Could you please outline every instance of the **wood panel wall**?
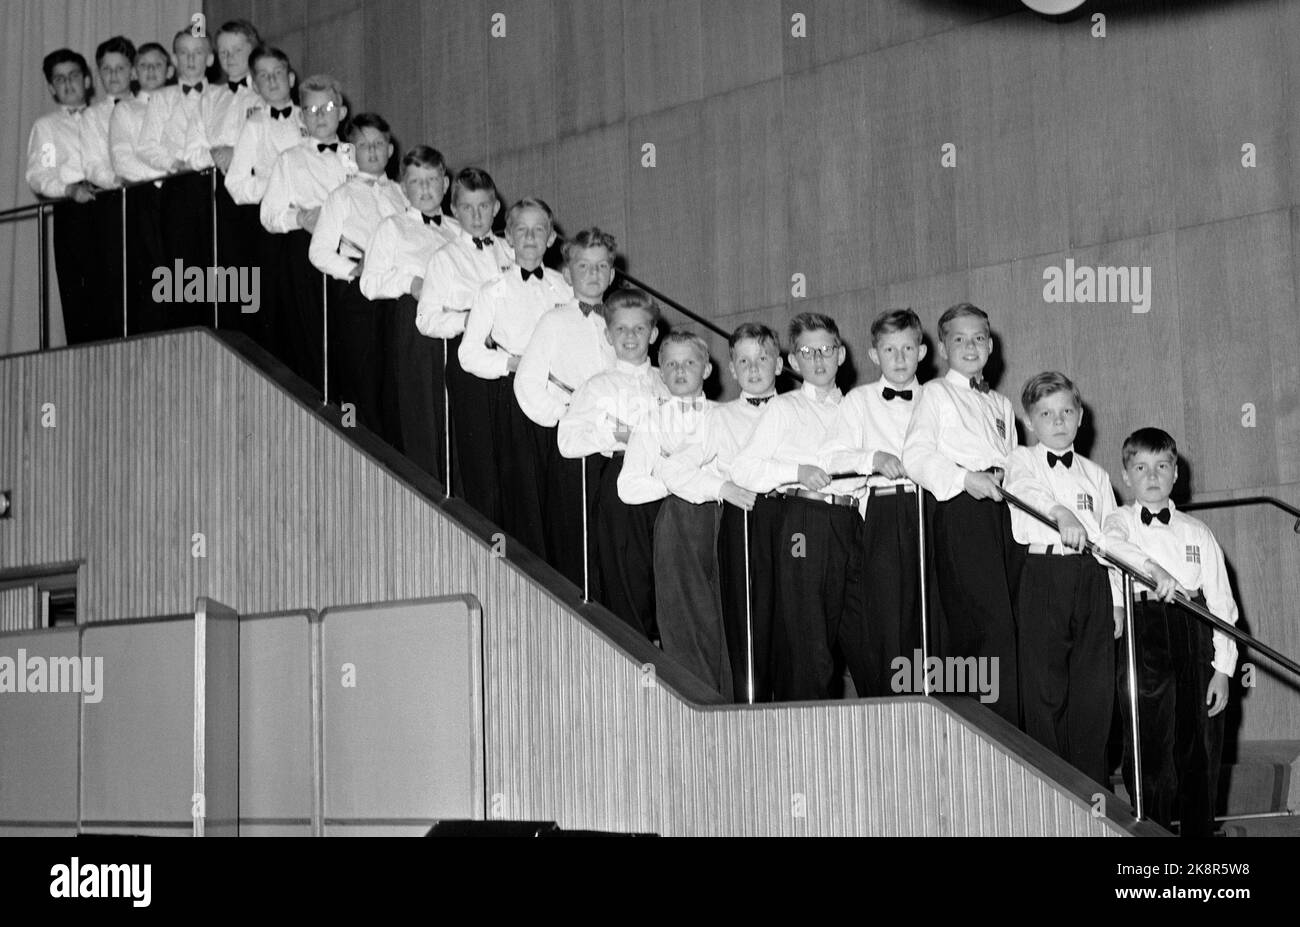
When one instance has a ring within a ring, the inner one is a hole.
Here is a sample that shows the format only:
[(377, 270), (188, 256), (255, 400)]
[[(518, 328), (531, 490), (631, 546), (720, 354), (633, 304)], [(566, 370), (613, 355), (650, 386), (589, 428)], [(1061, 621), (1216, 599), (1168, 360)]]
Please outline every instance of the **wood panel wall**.
[[(1087, 449), (1121, 487), (1119, 445), (1134, 428), (1158, 424), (1178, 438), (1193, 497), (1268, 492), (1294, 498), (1300, 483), (1300, 233), (1300, 159), (1294, 150), (1300, 127), (1300, 4), (1275, 0), (1200, 3), (1124, 0), (1105, 4), (1106, 36), (1096, 37), (1091, 19), (1045, 21), (1014, 0), (669, 0), (401, 3), (355, 0), (310, 5), (255, 0), (207, 0), (211, 19), (248, 16), (306, 72), (339, 70), (355, 107), (386, 112), (403, 141), (436, 143), (455, 166), (478, 162), (492, 170), (507, 197), (536, 192), (548, 199), (569, 231), (595, 222), (617, 234), (632, 272), (728, 328), (751, 318), (782, 328), (797, 310), (832, 313), (847, 338), (858, 383), (879, 376), (866, 355), (869, 322), (886, 307), (915, 307), (931, 333), (944, 307), (969, 298), (993, 315), (1002, 390), (1013, 397), (1037, 370), (1061, 369), (1078, 381), (1088, 405), (1093, 441)], [(1244, 621), (1282, 651), (1300, 653), (1294, 587), (1298, 556), (1284, 516), (1265, 508), (1235, 514), (1224, 547), (1235, 568)], [(1154, 289), (1149, 312), (1137, 315), (1124, 305), (1045, 303), (1043, 271), (1071, 259), (1079, 265), (1150, 267)], [(1300, 692), (1246, 694), (1276, 707), (1246, 712), (1251, 737), (1300, 737)], [(792, 298), (791, 277), (805, 275), (808, 296)], [(496, 12), (505, 13), (506, 36), (489, 34)], [(956, 166), (941, 166), (942, 145), (955, 145)], [(656, 167), (641, 165), (645, 143), (656, 145)], [(805, 16), (806, 37), (791, 36), (794, 16)], [(1246, 144), (1254, 145), (1255, 167), (1242, 166)]]
[[(640, 660), (610, 642), (623, 626), (611, 618), (602, 632), (529, 577), (512, 552), (494, 557), (488, 543), (368, 455), (208, 331), (190, 331), (0, 359), (0, 481), (13, 490), (13, 517), (0, 523), (0, 570), (81, 562), (81, 613), (89, 623), (181, 612), (205, 594), (247, 614), (462, 593), (477, 595), (484, 613), (487, 813), (504, 818), (558, 820), (563, 826), (683, 834), (1115, 834), (1125, 829), (1123, 817), (1094, 818), (1086, 787), (1061, 788), (1069, 769), (1008, 727), (995, 737), (970, 727), (959, 709), (923, 699), (745, 708), (693, 705), (666, 684), (673, 667), (655, 668), (647, 644)], [(40, 411), (49, 404), (58, 414), (43, 428)]]

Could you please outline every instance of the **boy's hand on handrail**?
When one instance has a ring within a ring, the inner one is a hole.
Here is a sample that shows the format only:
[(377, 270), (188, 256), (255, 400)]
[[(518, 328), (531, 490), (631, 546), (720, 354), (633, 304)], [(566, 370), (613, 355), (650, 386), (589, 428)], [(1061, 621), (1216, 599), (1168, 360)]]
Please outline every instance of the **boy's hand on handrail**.
[(966, 492), (976, 499), (992, 499), (996, 501), (1001, 501), (1002, 497), (1000, 489), (1000, 478), (991, 473), (981, 471), (979, 472), (967, 472), (964, 478), (964, 487)]
[(756, 498), (756, 493), (745, 489), (729, 481), (723, 484), (720, 491), (721, 499), (747, 512), (753, 509)]
[(1166, 602), (1173, 602), (1175, 594), (1180, 594), (1188, 600), (1192, 598), (1191, 594), (1177, 582), (1177, 580), (1155, 561), (1148, 559), (1144, 565), (1151, 578), (1156, 581), (1155, 594), (1160, 600)]
[(831, 478), (822, 468), (812, 465), (803, 464), (798, 466), (798, 481), (809, 489), (815, 491), (819, 491), (830, 484)]
[(899, 458), (885, 451), (877, 451), (873, 456), (873, 470), (890, 479), (899, 479), (906, 478), (907, 474)]
[(66, 189), (67, 194), (76, 202), (82, 204), (91, 202), (95, 196), (95, 190), (92, 184), (88, 181), (82, 181), (69, 185)]
[(1058, 505), (1053, 508), (1050, 513), (1057, 523), (1057, 527), (1063, 543), (1068, 547), (1077, 551), (1082, 550), (1087, 540), (1087, 534), (1086, 530), (1073, 513), (1066, 506)]
[(1125, 610), (1123, 606), (1113, 606), (1113, 610), (1114, 632), (1113, 637), (1117, 640), (1121, 638), (1123, 633), (1125, 621)]

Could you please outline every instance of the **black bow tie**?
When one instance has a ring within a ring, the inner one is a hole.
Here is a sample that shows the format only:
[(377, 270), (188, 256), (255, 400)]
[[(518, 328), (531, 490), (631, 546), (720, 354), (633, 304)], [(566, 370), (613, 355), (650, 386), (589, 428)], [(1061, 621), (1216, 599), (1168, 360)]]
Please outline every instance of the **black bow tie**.
[(245, 88), (248, 87), (248, 78), (246, 77), (238, 80), (228, 82), (228, 86), (232, 93), (237, 92), (241, 87)]
[(769, 396), (757, 397), (745, 397), (746, 401), (753, 406), (760, 407), (771, 400), (774, 397), (770, 395)]
[(989, 383), (982, 377), (971, 377), (969, 382), (972, 389), (973, 389), (986, 394), (990, 391)]
[(431, 215), (422, 214), (423, 221), (426, 226), (431, 224), (441, 226), (442, 222), (442, 213)]
[(543, 278), (543, 270), (541, 264), (535, 268), (530, 270), (520, 267), (521, 276), (523, 281), (527, 282), (529, 278), (535, 276), (540, 282)]
[(1058, 463), (1062, 463), (1067, 470), (1072, 466), (1074, 455), (1073, 451), (1068, 451), (1062, 455), (1057, 455), (1049, 451), (1046, 456), (1050, 467), (1055, 467)]
[(484, 248), (491, 247), (494, 242), (493, 236), (489, 234), (489, 235), (482, 238), (472, 237), (472, 241), (478, 250), (483, 250)]
[(193, 85), (187, 85), (181, 84), (182, 88), (183, 94), (188, 94), (192, 92), (202, 93), (204, 84), (201, 82)]
[(1153, 520), (1157, 520), (1166, 525), (1170, 524), (1171, 514), (1170, 509), (1166, 507), (1157, 513), (1152, 513), (1144, 507), (1141, 507), (1140, 515), (1143, 525), (1149, 525)]
[(273, 119), (281, 119), (288, 118), (292, 113), (292, 104), (291, 106), (280, 109), (273, 107), (269, 110)]
[(579, 307), (582, 312), (584, 317), (589, 317), (591, 313), (601, 310), (602, 306), (599, 304), (593, 304), (581, 301), (579, 301)]
[(911, 401), (913, 397), (913, 390), (895, 390), (887, 386), (882, 388), (882, 395), (884, 400), (888, 401), (897, 397), (907, 401)]
[(338, 141), (333, 143), (317, 143), (318, 152), (322, 152), (326, 151), (337, 152), (339, 145)]

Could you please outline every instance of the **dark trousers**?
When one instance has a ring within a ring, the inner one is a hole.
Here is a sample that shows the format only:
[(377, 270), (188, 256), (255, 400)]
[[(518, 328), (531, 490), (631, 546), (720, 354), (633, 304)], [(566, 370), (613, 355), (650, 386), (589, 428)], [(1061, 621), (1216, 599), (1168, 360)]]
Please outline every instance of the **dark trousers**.
[(445, 468), (444, 445), (444, 342), (422, 335), (415, 326), (418, 302), (407, 293), (388, 303), (382, 314), (382, 329), (384, 368), (382, 395), (384, 430), (390, 442), (429, 474), (442, 480)]
[[(584, 460), (564, 458), (559, 452), (556, 436), (558, 427), (539, 428), (545, 436), (543, 445), (539, 450), (543, 455), (543, 478), (540, 485), (544, 493), (543, 512), (549, 563), (582, 589), (585, 552), (583, 544), (583, 512), (585, 503), (589, 534), (593, 526), (594, 502), (600, 472), (606, 460), (598, 454)], [(584, 500), (583, 487), (583, 467), (587, 468), (586, 495)]]
[(721, 506), (716, 503), (691, 504), (673, 495), (663, 501), (654, 526), (654, 566), (657, 616), (663, 651), (724, 697), (733, 697), (733, 678), (722, 613), (721, 593), (716, 541), (721, 520)]
[(324, 360), (323, 356), (324, 336), (323, 291), (322, 274), (310, 262), (308, 256), (310, 233), (299, 229), (280, 235), (279, 265), (274, 274), (276, 299), (274, 340), (281, 358), (294, 372), (318, 392), (323, 390)]
[[(1205, 702), (1207, 689), (1214, 674), (1212, 631), (1177, 606), (1143, 600), (1134, 604), (1134, 624), (1137, 637), (1138, 697), (1144, 809), (1147, 815), (1166, 828), (1178, 818), (1181, 836), (1203, 837), (1212, 835), (1224, 733), (1224, 712), (1210, 719)], [(1130, 795), (1134, 795), (1128, 692), (1127, 661), (1120, 650), (1118, 679), (1119, 699), (1126, 732), (1123, 765), (1124, 780)], [(1204, 599), (1197, 595), (1196, 601), (1203, 605)]]
[(260, 277), (260, 289), (261, 303), (257, 313), (247, 315), (241, 320), (242, 330), (276, 357), (283, 359), (288, 353), (287, 349), (279, 340), (285, 327), (279, 320), (282, 314), (280, 290), (276, 276), (284, 261), (285, 235), (269, 232), (259, 224), (254, 236)]
[(249, 280), (256, 293), (248, 302), (257, 304), (258, 312), (244, 312), (244, 299), (241, 293), (227, 293), (227, 298), (219, 304), (219, 319), (221, 328), (243, 332), (255, 340), (261, 340), (262, 287), (269, 288), (265, 270), (261, 267), (260, 238), (265, 231), (260, 222), (258, 204), (239, 205), (233, 202), (223, 182), (218, 184), (217, 195), (218, 265), (224, 268), (235, 268), (243, 279)]
[(1106, 749), (1112, 719), (1114, 666), (1113, 618), (1108, 572), (1090, 555), (1060, 556), (1029, 553), (1022, 569), (1018, 592), (1019, 670), (1024, 728), (1028, 734), (1099, 783), (1108, 784)]
[(776, 700), (808, 700), (829, 698), (836, 673), (834, 651), (840, 631), (850, 555), (862, 522), (856, 507), (791, 497), (782, 502), (784, 515), (776, 556), (778, 583), (777, 628), (774, 637), (773, 680)]
[(891, 685), (894, 661), (902, 656), (910, 665), (921, 645), (917, 494), (897, 490), (885, 496), (874, 492), (868, 503), (865, 520), (850, 559), (846, 603), (839, 642), (859, 697), (885, 697), (895, 694)]
[(95, 240), (98, 202), (83, 204), (67, 201), (56, 204), (52, 210), (54, 257), (67, 344), (76, 344), (100, 339), (103, 326), (101, 316), (105, 310), (96, 271), (100, 253), (100, 243)]
[(458, 336), (445, 342), (446, 356), (445, 377), (451, 403), (453, 455), (453, 487), (468, 503), (492, 522), (501, 524), (500, 478), (493, 446), (493, 381), (486, 381), (464, 370), (459, 361), (458, 351), (462, 338)]
[(382, 417), (381, 392), (384, 368), (384, 357), (381, 340), (382, 320), (378, 306), (364, 297), (356, 279), (345, 281), (330, 279), (327, 284), (330, 320), (329, 331), (331, 369), (331, 393), (341, 406), (347, 402), (354, 406), (356, 423), (379, 434)]
[(934, 520), (934, 560), (943, 620), (940, 650), (945, 657), (997, 659), (998, 698), (989, 706), (1013, 725), (1020, 726), (1019, 691), (1017, 668), (1016, 622), (1013, 601), (1024, 554), (1012, 537), (1009, 511), (1003, 503), (962, 494), (936, 505)]
[[(771, 667), (773, 626), (776, 603), (776, 561), (783, 516), (783, 500), (759, 495), (747, 519), (742, 509), (724, 503), (718, 542), (723, 613), (733, 684), (732, 698), (739, 703), (749, 700), (750, 649), (752, 645), (753, 696), (755, 703), (770, 701), (772, 697)], [(746, 520), (748, 528), (748, 573), (746, 569)], [(746, 612), (746, 583), (749, 591), (749, 608)]]
[[(206, 269), (212, 265), (212, 230), (213, 208), (209, 176), (186, 175), (165, 180), (159, 192), (159, 230), (163, 265), (174, 276), (177, 261), (181, 262), (182, 273), (198, 267), (207, 278)], [(198, 325), (213, 327), (213, 308), (205, 288), (201, 298), (168, 299), (156, 302), (158, 328), (168, 330)], [(180, 280), (175, 289), (183, 294), (185, 284)]]
[(164, 325), (163, 304), (154, 299), (154, 270), (165, 265), (161, 235), (160, 214), (160, 191), (153, 183), (126, 190), (127, 205), (128, 333), (132, 335), (160, 330)]
[(497, 435), (498, 463), (501, 482), (503, 525), (507, 533), (549, 562), (554, 562), (547, 543), (547, 527), (545, 523), (546, 491), (543, 486), (546, 441), (554, 442), (554, 429), (545, 429), (530, 420), (519, 406), (513, 391), (514, 373), (501, 380), (502, 386), (498, 396), (500, 407), (496, 421), (501, 430)]
[(599, 567), (602, 601), (612, 612), (652, 641), (659, 637), (655, 614), (654, 553), (654, 527), (662, 500), (636, 505), (623, 504), (618, 495), (617, 482), (624, 460), (623, 454), (619, 454), (607, 462), (601, 473), (596, 503), (596, 557)]

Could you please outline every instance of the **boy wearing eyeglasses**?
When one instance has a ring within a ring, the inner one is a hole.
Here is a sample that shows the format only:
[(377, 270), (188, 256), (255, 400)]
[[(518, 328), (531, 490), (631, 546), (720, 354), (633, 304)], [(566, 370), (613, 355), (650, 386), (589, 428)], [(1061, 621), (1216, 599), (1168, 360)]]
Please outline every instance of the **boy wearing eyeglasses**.
[(847, 354), (835, 322), (827, 316), (804, 312), (791, 320), (789, 334), (793, 347), (787, 359), (804, 380), (800, 389), (777, 396), (767, 403), (746, 446), (737, 455), (731, 471), (734, 480), (745, 489), (761, 494), (779, 494), (782, 500), (782, 525), (774, 568), (778, 579), (777, 612), (773, 638), (773, 684), (775, 701), (829, 698), (835, 675), (834, 645), (840, 632), (849, 553), (860, 526), (859, 505), (862, 480), (836, 480), (821, 467), (819, 453), (827, 439), (843, 396), (835, 381)]
[(1000, 489), (1010, 453), (1017, 445), (1014, 410), (1010, 399), (992, 389), (982, 373), (992, 353), (993, 341), (987, 313), (965, 301), (947, 309), (939, 319), (939, 354), (949, 367), (944, 377), (928, 382), (913, 413), (903, 445), (902, 464), (907, 474), (937, 500), (933, 522), (933, 561), (943, 614), (939, 650), (948, 657), (984, 660), (997, 684), (990, 707), (1015, 726), (1020, 725), (1016, 624), (1013, 602), (1024, 551), (1013, 540), (1009, 508), (1003, 503)]
[(330, 278), (327, 284), (330, 329), (329, 360), (334, 394), (355, 408), (356, 422), (378, 433), (383, 362), (380, 338), (381, 313), (358, 289), (368, 245), (381, 221), (408, 208), (407, 199), (401, 187), (384, 174), (394, 150), (389, 123), (376, 113), (361, 113), (349, 122), (348, 137), (356, 153), (358, 173), (329, 194), (323, 205), (307, 251), (313, 266)]
[(277, 313), (274, 340), (282, 352), (282, 359), (317, 391), (323, 389), (323, 291), (321, 273), (311, 265), (308, 255), (310, 241), (322, 207), (329, 194), (358, 172), (353, 145), (338, 140), (338, 126), (347, 113), (339, 81), (327, 75), (314, 75), (303, 82), (301, 91), (302, 117), (308, 135), (277, 158), (260, 207), (260, 220), (266, 231), (283, 236), (278, 268), (267, 268), (275, 293)]

